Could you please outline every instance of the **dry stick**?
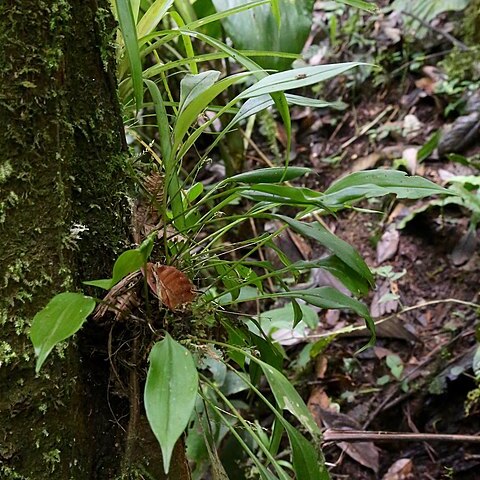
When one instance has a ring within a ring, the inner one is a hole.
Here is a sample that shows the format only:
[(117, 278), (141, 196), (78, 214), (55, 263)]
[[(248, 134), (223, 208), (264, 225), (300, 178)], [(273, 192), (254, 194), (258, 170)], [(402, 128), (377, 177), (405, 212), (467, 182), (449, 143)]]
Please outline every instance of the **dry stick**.
[(330, 441), (337, 442), (345, 441), (350, 442), (366, 442), (370, 441), (379, 442), (402, 441), (424, 441), (429, 442), (434, 441), (453, 442), (476, 443), (480, 443), (480, 435), (467, 435), (445, 434), (411, 433), (388, 432), (382, 431), (366, 431), (331, 429), (327, 429), (323, 434), (323, 438), (324, 442)]
[(431, 30), (441, 35), (448, 40), (454, 45), (458, 47), (461, 51), (469, 51), (470, 49), (468, 46), (447, 32), (442, 30), (441, 29), (430, 24), (421, 18), (414, 14), (406, 11), (401, 11), (401, 13), (410, 17), (417, 21), (426, 28)]
[(389, 105), (376, 117), (370, 122), (365, 125), (360, 129), (359, 133), (355, 135), (345, 142), (340, 146), (340, 150), (344, 149), (353, 143), (362, 136), (364, 135), (394, 108), (393, 106)]

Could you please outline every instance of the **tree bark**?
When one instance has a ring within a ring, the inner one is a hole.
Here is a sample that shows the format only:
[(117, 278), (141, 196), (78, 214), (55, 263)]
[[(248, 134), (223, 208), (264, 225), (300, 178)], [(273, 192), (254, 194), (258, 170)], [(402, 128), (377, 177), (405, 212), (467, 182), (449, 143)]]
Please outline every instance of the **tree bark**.
[(34, 374), (33, 349), (28, 338), (29, 325), (34, 315), (56, 292), (77, 289), (80, 279), (98, 278), (109, 273), (116, 254), (124, 247), (126, 188), (121, 174), (126, 157), (123, 131), (115, 83), (112, 41), (115, 37), (115, 26), (107, 1), (67, 0), (0, 0), (0, 9), (0, 209), (0, 325), (0, 478), (7, 480), (77, 479), (114, 478), (120, 466), (120, 449), (116, 443), (120, 428), (111, 423), (105, 390), (108, 364), (98, 366), (93, 380), (84, 374), (88, 362), (81, 362), (77, 347), (56, 348), (38, 376)]

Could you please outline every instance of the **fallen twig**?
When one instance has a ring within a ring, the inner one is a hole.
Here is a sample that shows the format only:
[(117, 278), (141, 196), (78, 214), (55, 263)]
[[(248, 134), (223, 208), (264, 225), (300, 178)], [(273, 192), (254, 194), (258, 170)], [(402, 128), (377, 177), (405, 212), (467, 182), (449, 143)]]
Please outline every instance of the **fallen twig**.
[(417, 441), (428, 442), (435, 441), (452, 442), (475, 443), (480, 443), (480, 435), (442, 434), (416, 433), (384, 432), (386, 431), (363, 431), (351, 430), (327, 429), (323, 434), (323, 438), (324, 442), (332, 441), (337, 442), (345, 441), (350, 442), (366, 442), (370, 441), (377, 442), (404, 441)]

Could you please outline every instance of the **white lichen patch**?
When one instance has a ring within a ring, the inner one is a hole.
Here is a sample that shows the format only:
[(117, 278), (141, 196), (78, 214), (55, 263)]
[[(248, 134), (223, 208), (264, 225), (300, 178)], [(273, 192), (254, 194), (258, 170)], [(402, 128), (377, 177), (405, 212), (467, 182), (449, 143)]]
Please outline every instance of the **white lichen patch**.
[(12, 174), (13, 173), (13, 169), (9, 160), (8, 160), (0, 164), (0, 184), (5, 183)]

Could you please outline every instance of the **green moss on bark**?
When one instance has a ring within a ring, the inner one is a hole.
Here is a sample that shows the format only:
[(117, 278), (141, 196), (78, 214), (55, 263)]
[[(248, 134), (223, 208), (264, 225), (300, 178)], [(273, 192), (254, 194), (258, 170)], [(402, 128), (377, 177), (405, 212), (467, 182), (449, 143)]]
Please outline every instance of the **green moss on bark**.
[[(122, 248), (125, 235), (123, 212), (125, 201), (123, 169), (125, 158), (122, 139), (121, 121), (113, 74), (113, 58), (105, 39), (112, 38), (114, 26), (106, 0), (98, 1), (104, 20), (97, 22), (97, 2), (80, 0), (23, 0), (0, 3), (0, 144), (3, 158), (0, 167), (0, 266), (2, 342), (0, 346), (0, 430), (2, 438), (0, 453), (0, 477), (7, 479), (50, 479), (53, 473), (57, 479), (109, 478), (98, 473), (96, 454), (99, 446), (91, 441), (93, 431), (90, 423), (86, 388), (76, 349), (69, 346), (65, 360), (48, 362), (39, 377), (34, 376), (33, 351), (27, 336), (30, 319), (58, 291), (78, 284), (78, 278), (94, 278), (108, 274), (117, 251)], [(72, 243), (72, 228), (74, 224), (86, 226), (83, 234)], [(99, 426), (109, 420), (98, 418)]]

